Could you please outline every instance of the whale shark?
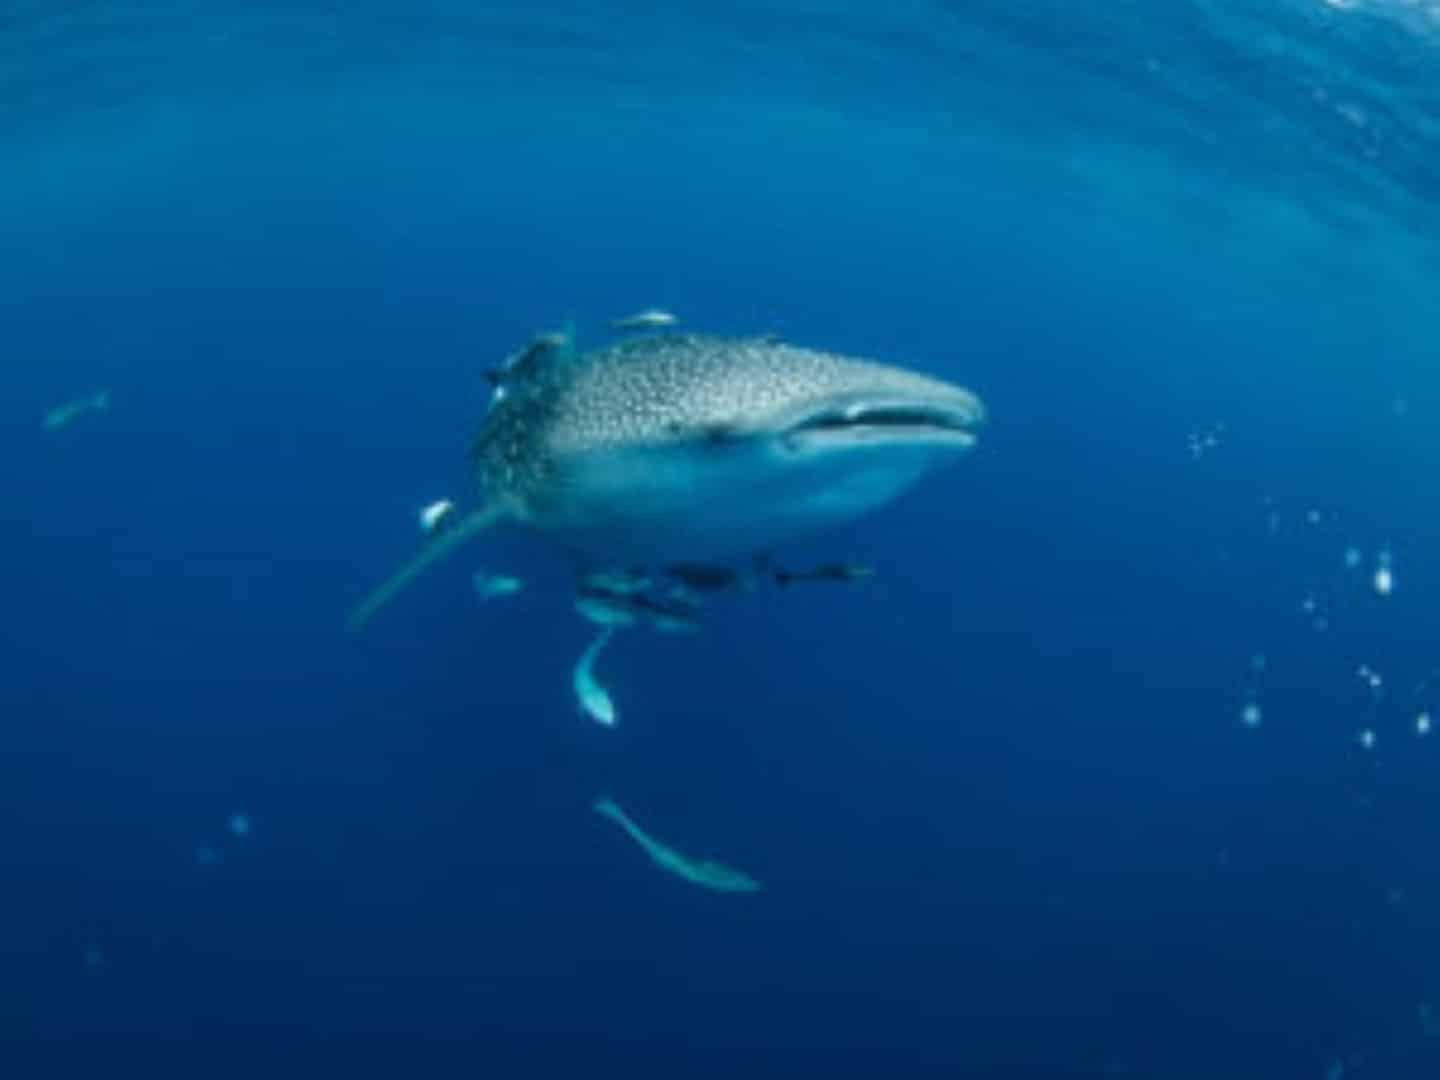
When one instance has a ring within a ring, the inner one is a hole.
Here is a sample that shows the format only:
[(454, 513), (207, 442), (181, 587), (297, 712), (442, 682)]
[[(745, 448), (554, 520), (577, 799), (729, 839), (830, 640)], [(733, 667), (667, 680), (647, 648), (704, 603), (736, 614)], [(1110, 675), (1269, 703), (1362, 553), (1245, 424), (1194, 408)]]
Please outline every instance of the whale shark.
[(986, 418), (986, 407), (972, 390), (905, 368), (758, 337), (668, 333), (635, 337), (580, 354), (567, 339), (549, 334), (493, 375), (495, 393), (470, 451), (480, 496), (479, 507), (438, 535), (354, 610), (348, 626), (360, 629), (422, 572), (502, 521), (546, 535), (590, 569), (723, 559), (760, 553), (783, 541), (850, 521), (888, 504), (926, 475), (972, 451)]

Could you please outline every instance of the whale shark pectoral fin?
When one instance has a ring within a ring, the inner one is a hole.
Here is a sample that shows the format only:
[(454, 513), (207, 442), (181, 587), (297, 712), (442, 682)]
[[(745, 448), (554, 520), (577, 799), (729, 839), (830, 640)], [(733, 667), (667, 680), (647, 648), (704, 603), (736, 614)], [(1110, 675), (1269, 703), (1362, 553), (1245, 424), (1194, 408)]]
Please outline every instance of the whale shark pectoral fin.
[(429, 542), (424, 549), (368, 595), (365, 599), (351, 614), (346, 625), (348, 631), (357, 632), (365, 627), (376, 614), (425, 571), (455, 552), (506, 515), (502, 507), (490, 506), (473, 511), (446, 531)]

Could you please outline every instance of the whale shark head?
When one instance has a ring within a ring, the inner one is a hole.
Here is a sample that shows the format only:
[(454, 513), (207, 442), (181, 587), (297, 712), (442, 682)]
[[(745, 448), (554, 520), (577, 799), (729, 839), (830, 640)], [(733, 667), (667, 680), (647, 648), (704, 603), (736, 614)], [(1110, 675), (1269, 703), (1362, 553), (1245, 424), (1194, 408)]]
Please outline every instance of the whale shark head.
[(639, 560), (738, 556), (765, 549), (786, 538), (846, 522), (892, 501), (926, 474), (972, 450), (986, 413), (978, 397), (964, 388), (908, 370), (765, 340), (671, 335), (635, 339), (580, 357), (558, 357), (524, 392), (509, 394), (493, 408), (476, 443), (477, 465), (492, 498), (503, 502), (515, 516), (593, 558)]

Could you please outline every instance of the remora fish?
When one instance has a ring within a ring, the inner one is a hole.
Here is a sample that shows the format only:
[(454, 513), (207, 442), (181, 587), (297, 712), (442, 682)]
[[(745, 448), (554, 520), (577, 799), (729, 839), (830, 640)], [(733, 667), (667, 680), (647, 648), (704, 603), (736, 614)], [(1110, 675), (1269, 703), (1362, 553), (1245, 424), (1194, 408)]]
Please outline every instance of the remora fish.
[(472, 576), (472, 585), (477, 595), (483, 600), (512, 595), (523, 588), (523, 581), (515, 576), (488, 573), (478, 570)]
[(643, 310), (634, 314), (612, 321), (611, 326), (616, 329), (654, 329), (674, 326), (678, 321), (675, 315), (665, 310), (652, 308)]
[(673, 334), (633, 339), (577, 357), (568, 349), (547, 350), (491, 405), (474, 444), (473, 458), (485, 501), (371, 594), (352, 615), (350, 627), (359, 629), (421, 572), (499, 521), (511, 521), (551, 536), (594, 565), (700, 562), (761, 551), (788, 537), (842, 523), (887, 504), (926, 474), (973, 448), (986, 411), (978, 397), (961, 387), (899, 368), (767, 340)]
[(869, 567), (837, 563), (826, 563), (807, 571), (794, 571), (776, 570), (775, 581), (782, 587), (795, 582), (818, 581), (851, 582), (873, 577), (875, 571)]
[(581, 576), (581, 589), (593, 590), (620, 596), (632, 595), (644, 592), (651, 587), (651, 579), (639, 571), (594, 571)]
[(628, 598), (594, 590), (582, 590), (576, 594), (575, 609), (584, 617), (602, 627), (624, 627), (633, 626), (639, 621), (635, 607)]
[(583, 588), (576, 593), (575, 608), (586, 619), (604, 627), (627, 627), (642, 623), (658, 630), (670, 632), (686, 632), (698, 630), (700, 624), (694, 619), (695, 609), (673, 601), (636, 594), (619, 594), (591, 588)]
[(624, 811), (610, 798), (601, 798), (592, 805), (596, 813), (616, 823), (640, 846), (657, 866), (694, 884), (719, 891), (734, 892), (755, 892), (762, 888), (759, 882), (740, 871), (712, 861), (688, 857), (651, 837), (628, 817)]
[(453, 522), (455, 509), (453, 503), (447, 499), (441, 499), (428, 504), (419, 511), (418, 518), (421, 531), (428, 535), (437, 535)]
[(736, 586), (741, 580), (739, 572), (728, 566), (696, 563), (675, 563), (664, 568), (666, 574), (689, 587), (709, 591), (722, 591)]
[(695, 618), (695, 608), (672, 601), (644, 596), (637, 596), (633, 598), (637, 610), (648, 625), (655, 629), (666, 632), (693, 632), (699, 629), (699, 624)]
[(613, 627), (606, 627), (582, 653), (573, 670), (572, 683), (578, 704), (584, 713), (602, 725), (612, 727), (617, 723), (617, 712), (612, 699), (607, 691), (596, 680), (593, 673), (593, 667), (599, 653), (609, 641), (614, 632)]

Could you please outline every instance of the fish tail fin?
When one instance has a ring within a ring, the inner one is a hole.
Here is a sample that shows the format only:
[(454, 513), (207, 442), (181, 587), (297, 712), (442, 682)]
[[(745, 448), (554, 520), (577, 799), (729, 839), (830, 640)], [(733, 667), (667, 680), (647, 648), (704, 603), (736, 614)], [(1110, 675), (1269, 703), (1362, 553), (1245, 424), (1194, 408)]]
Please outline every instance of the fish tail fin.
[(347, 621), (347, 631), (357, 632), (365, 627), (372, 618), (425, 571), (453, 553), (487, 529), (503, 516), (502, 508), (491, 505), (472, 512), (452, 527), (434, 539), (416, 556), (370, 593), (352, 613)]

